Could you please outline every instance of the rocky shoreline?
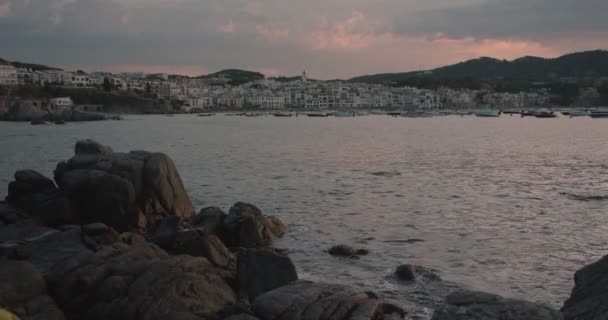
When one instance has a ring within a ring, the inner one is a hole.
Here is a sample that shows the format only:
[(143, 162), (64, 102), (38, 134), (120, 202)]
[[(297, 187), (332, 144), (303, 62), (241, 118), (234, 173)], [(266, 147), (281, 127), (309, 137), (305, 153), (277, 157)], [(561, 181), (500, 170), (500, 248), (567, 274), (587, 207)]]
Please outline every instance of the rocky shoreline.
[[(185, 320), (206, 319), (228, 320), (415, 319), (408, 311), (387, 302), (378, 293), (337, 285), (299, 280), (296, 268), (285, 251), (272, 246), (272, 242), (289, 231), (278, 218), (266, 215), (254, 205), (238, 202), (226, 212), (216, 207), (204, 208), (196, 212), (173, 162), (166, 154), (145, 151), (115, 152), (109, 147), (90, 140), (76, 143), (74, 157), (58, 164), (52, 180), (33, 170), (18, 170), (9, 186), (6, 201), (0, 203), (0, 319), (65, 319)], [(608, 319), (608, 257), (579, 270), (575, 276), (575, 289), (560, 311), (529, 302), (504, 298), (487, 293), (459, 290), (448, 295), (443, 303), (436, 307), (432, 319), (540, 320), (550, 319), (583, 320)], [(365, 250), (342, 245), (328, 249), (329, 253), (350, 259), (366, 254)], [(396, 275), (404, 281), (417, 281), (417, 266), (404, 265), (397, 268)]]

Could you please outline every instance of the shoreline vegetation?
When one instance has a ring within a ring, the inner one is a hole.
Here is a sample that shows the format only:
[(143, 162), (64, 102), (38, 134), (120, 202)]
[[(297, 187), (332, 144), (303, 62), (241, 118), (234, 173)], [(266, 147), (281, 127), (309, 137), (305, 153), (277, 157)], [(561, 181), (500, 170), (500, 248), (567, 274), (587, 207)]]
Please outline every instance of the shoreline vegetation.
[[(18, 170), (10, 183), (5, 202), (0, 202), (0, 319), (28, 319), (67, 320), (86, 319), (160, 320), (297, 320), (348, 319), (355, 320), (428, 319), (415, 316), (412, 311), (386, 301), (378, 293), (343, 286), (299, 280), (296, 268), (285, 250), (272, 247), (272, 242), (290, 230), (276, 217), (266, 215), (254, 205), (238, 202), (225, 213), (221, 208), (208, 207), (196, 212), (170, 156), (145, 151), (115, 152), (109, 147), (91, 140), (82, 140), (76, 143), (74, 157), (58, 164), (51, 179), (33, 170)], [(432, 320), (593, 320), (608, 319), (608, 256), (576, 272), (573, 292), (560, 311), (526, 301), (510, 299), (487, 293), (461, 290), (445, 293), (444, 302), (433, 306)], [(368, 253), (365, 249), (339, 245), (319, 254), (331, 254), (344, 262)], [(419, 281), (415, 265), (396, 266), (395, 276), (405, 282)]]

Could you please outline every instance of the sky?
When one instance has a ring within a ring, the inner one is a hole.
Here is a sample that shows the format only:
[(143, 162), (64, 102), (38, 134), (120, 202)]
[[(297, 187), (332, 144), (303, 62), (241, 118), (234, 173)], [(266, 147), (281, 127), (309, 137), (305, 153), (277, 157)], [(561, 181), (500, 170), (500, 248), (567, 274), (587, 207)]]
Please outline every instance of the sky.
[(430, 69), (482, 56), (509, 59), (530, 55), (554, 57), (570, 52), (608, 48), (608, 0), (184, 0), (0, 0), (0, 58), (46, 64), (71, 69), (98, 70), (114, 72), (129, 71), (158, 72), (199, 75), (230, 68), (238, 68), (259, 71), (268, 76), (297, 75), (306, 70), (309, 77), (321, 79), (349, 78), (357, 75)]

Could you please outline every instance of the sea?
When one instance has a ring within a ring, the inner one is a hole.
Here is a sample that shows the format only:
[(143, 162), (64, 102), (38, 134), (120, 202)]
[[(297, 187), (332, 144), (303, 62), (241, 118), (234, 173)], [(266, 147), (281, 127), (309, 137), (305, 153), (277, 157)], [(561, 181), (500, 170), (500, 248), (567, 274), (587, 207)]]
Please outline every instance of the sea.
[[(377, 115), (347, 118), (257, 117), (176, 115), (172, 117), (151, 116), (127, 116), (124, 120), (35, 126), (23, 123), (0, 122), (0, 194), (6, 194), (9, 181), (17, 169), (34, 169), (51, 177), (57, 163), (71, 158), (76, 140), (90, 138), (113, 147), (115, 151), (144, 150), (164, 152), (174, 160), (195, 207), (218, 206), (228, 211), (232, 204), (241, 201), (255, 204), (266, 214), (276, 216), (288, 225), (287, 235), (273, 244), (288, 251), (302, 279), (347, 285), (381, 293), (388, 300), (424, 317), (448, 293), (461, 288), (485, 291), (513, 298), (528, 300), (559, 308), (573, 289), (573, 272), (607, 254), (608, 247), (608, 120), (585, 118), (538, 119), (504, 115), (498, 119), (452, 116), (425, 118), (398, 118)], [(337, 243), (370, 250), (369, 254), (358, 259), (338, 258), (329, 255), (326, 250)], [(418, 281), (402, 282), (393, 275), (395, 268), (403, 264), (418, 265)]]

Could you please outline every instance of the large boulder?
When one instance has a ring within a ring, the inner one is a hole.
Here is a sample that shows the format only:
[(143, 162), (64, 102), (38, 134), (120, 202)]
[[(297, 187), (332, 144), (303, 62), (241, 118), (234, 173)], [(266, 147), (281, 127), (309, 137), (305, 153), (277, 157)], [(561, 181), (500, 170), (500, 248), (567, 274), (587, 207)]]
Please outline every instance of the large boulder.
[(226, 215), (222, 209), (217, 207), (208, 207), (202, 209), (192, 220), (192, 224), (203, 228), (206, 232), (214, 234), (221, 234), (222, 232), (223, 225)]
[(229, 209), (229, 214), (225, 217), (223, 225), (224, 227), (223, 240), (228, 246), (235, 247), (245, 247), (249, 248), (266, 245), (273, 239), (284, 235), (286, 228), (284, 224), (277, 218), (263, 215), (260, 209), (250, 204), (239, 202)]
[(60, 192), (52, 180), (33, 170), (21, 170), (16, 172), (14, 176), (15, 180), (9, 183), (6, 201), (11, 204), (24, 210), (31, 216), (43, 223), (47, 225), (53, 226), (71, 222), (72, 217), (70, 203)]
[(46, 284), (43, 277), (36, 268), (26, 261), (0, 261), (0, 307), (7, 309), (24, 320), (33, 319), (64, 320), (64, 314), (60, 311), (55, 303), (47, 294)]
[(240, 251), (238, 255), (237, 272), (237, 278), (239, 290), (239, 294), (244, 298), (254, 299), (261, 294), (288, 284), (298, 279), (296, 268), (289, 257), (269, 248), (260, 248), (256, 249), (244, 249)]
[(577, 271), (574, 276), (575, 285), (569, 298), (565, 303), (561, 310), (565, 320), (593, 320), (608, 319), (608, 255), (601, 259)]
[(193, 257), (184, 255), (170, 256), (160, 248), (152, 244), (128, 247), (129, 246), (117, 244), (111, 247), (105, 247), (95, 253), (83, 254), (68, 260), (54, 268), (52, 273), (47, 278), (52, 295), (69, 319), (115, 319), (132, 320), (165, 319), (208, 319), (227, 306), (236, 302), (236, 296), (228, 282), (216, 268), (204, 258)]
[(253, 304), (253, 309), (257, 317), (263, 320), (310, 320), (333, 319), (358, 320), (368, 320), (379, 319), (382, 315), (382, 299), (372, 293), (363, 292), (340, 286), (314, 283), (306, 281), (298, 281), (266, 293), (258, 297)]
[(435, 320), (558, 320), (562, 319), (559, 312), (548, 307), (521, 300), (510, 299), (506, 299), (496, 295), (480, 292), (461, 290), (448, 295), (446, 299), (445, 304), (436, 310), (432, 319)]
[(121, 232), (154, 228), (165, 216), (175, 216), (181, 218), (191, 218), (195, 213), (173, 161), (165, 154), (140, 151), (133, 151), (129, 153), (113, 153), (109, 147), (103, 146), (93, 141), (87, 140), (78, 142), (76, 146), (76, 155), (68, 161), (60, 163), (55, 171), (55, 179), (60, 189), (69, 199), (78, 223), (102, 222)]
[(220, 239), (216, 235), (207, 233), (202, 229), (191, 228), (177, 232), (173, 243), (170, 247), (169, 252), (173, 254), (186, 254), (191, 256), (207, 258), (211, 263), (220, 268), (228, 270), (234, 271), (236, 267), (236, 263), (235, 258), (232, 253), (228, 250)]

